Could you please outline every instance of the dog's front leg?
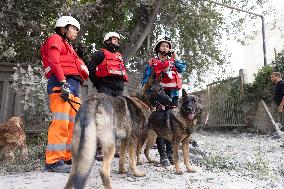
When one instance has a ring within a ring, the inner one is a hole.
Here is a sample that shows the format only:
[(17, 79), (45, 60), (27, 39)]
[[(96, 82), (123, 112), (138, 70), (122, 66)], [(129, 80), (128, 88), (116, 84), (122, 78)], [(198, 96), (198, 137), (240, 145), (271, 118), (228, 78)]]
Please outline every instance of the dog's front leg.
[(183, 155), (184, 159), (184, 163), (186, 166), (187, 171), (191, 173), (196, 172), (192, 166), (190, 166), (189, 159), (189, 143), (190, 139), (189, 137), (183, 141), (182, 146)]
[(129, 158), (129, 163), (130, 169), (133, 175), (134, 176), (138, 177), (142, 177), (145, 176), (145, 173), (140, 171), (137, 169), (136, 156), (136, 151), (137, 141), (131, 141), (129, 144), (128, 148)]
[(155, 132), (156, 131), (150, 130), (149, 130), (146, 142), (146, 147), (145, 145), (144, 153), (146, 157), (149, 162), (149, 163), (153, 163), (156, 161), (154, 160), (150, 157), (150, 153), (149, 152), (150, 150), (153, 146), (156, 141), (157, 136)]
[(179, 161), (179, 154), (178, 156), (179, 144), (177, 143), (173, 143), (173, 154), (174, 162), (176, 173), (176, 174), (181, 175), (184, 173), (180, 170)]
[(127, 173), (127, 169), (125, 168), (125, 164), (127, 152), (127, 147), (128, 143), (127, 139), (122, 139), (121, 142), (120, 149), (119, 164), (119, 173), (124, 174), (122, 173)]

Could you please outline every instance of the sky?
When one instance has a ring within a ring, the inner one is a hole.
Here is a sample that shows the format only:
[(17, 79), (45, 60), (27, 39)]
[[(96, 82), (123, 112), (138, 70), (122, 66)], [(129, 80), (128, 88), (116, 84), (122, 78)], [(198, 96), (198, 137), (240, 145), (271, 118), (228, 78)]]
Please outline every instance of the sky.
[[(228, 56), (227, 57), (227, 61), (231, 63), (225, 66), (225, 73), (221, 73), (223, 72), (219, 71), (223, 69), (216, 67), (206, 73), (206, 80), (197, 88), (205, 88), (207, 84), (217, 80), (218, 78), (223, 77), (238, 76), (239, 70), (242, 69), (246, 69), (244, 64), (245, 60), (244, 54), (244, 50), (255, 51), (255, 49), (250, 49), (246, 48), (238, 42), (229, 36), (232, 40), (228, 40), (226, 35), (224, 35), (223, 43), (221, 48), (223, 52), (227, 51)], [(265, 14), (266, 34), (271, 28), (272, 23), (276, 18), (276, 27), (284, 27), (284, 0), (270, 0), (263, 8), (259, 8), (256, 10), (251, 11), (255, 13), (261, 14), (267, 10), (268, 14)], [(261, 21), (260, 17), (256, 17), (255, 19), (251, 20), (247, 19), (248, 27), (246, 27), (244, 31), (241, 31), (237, 36), (244, 39), (243, 33), (250, 35), (252, 35), (253, 31), (257, 31), (261, 32)], [(240, 13), (240, 17), (248, 16), (245, 13)], [(227, 24), (228, 23), (232, 22), (231, 17), (227, 20)], [(193, 86), (191, 90), (197, 90)], [(230, 14), (230, 10), (229, 8), (227, 14)], [(260, 49), (262, 52), (262, 47), (261, 45)], [(273, 12), (276, 14), (270, 14)], [(246, 42), (250, 42), (247, 39)], [(248, 73), (252, 75), (254, 73)], [(283, 33), (284, 35), (284, 30)]]
[[(228, 47), (228, 51), (232, 53), (232, 57), (228, 60), (232, 62), (231, 66), (234, 72), (237, 73), (239, 69), (244, 69), (245, 67), (244, 62), (243, 49), (243, 45), (242, 45), (236, 41), (232, 40), (225, 40), (224, 42), (224, 46), (225, 50), (227, 45)], [(271, 6), (271, 7), (276, 9), (277, 13), (277, 14), (270, 15), (266, 15), (265, 18), (266, 26), (265, 31), (266, 29), (266, 33), (269, 32), (270, 28), (268, 25), (272, 23), (274, 18), (277, 20), (277, 26), (280, 27), (284, 27), (284, 21), (279, 19), (284, 19), (283, 14), (282, 12), (282, 16), (280, 11), (284, 9), (284, 0), (271, 0), (271, 2), (266, 6), (265, 7), (267, 8)], [(253, 30), (257, 29), (260, 33), (261, 29), (261, 21), (259, 18), (257, 23), (259, 23), (258, 27), (255, 28), (251, 30)], [(261, 11), (256, 11), (256, 13), (261, 13)], [(250, 28), (247, 29), (250, 30)]]

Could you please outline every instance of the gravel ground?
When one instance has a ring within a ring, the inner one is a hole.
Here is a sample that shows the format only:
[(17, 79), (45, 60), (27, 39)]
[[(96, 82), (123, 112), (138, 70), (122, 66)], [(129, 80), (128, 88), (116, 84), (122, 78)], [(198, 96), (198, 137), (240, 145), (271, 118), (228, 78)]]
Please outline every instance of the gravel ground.
[[(185, 173), (181, 176), (174, 173), (174, 166), (170, 166), (166, 168), (161, 167), (157, 164), (148, 164), (144, 155), (142, 155), (144, 164), (137, 167), (147, 173), (146, 177), (138, 178), (131, 176), (131, 174), (118, 174), (118, 160), (116, 157), (112, 164), (112, 170), (111, 174), (114, 188), (149, 189), (149, 188), (162, 189), (259, 189), (284, 189), (284, 148), (280, 147), (282, 141), (271, 135), (260, 135), (249, 133), (239, 133), (235, 131), (226, 132), (208, 131), (200, 131), (192, 136), (198, 143), (199, 147), (192, 149), (191, 158), (193, 165), (197, 168), (197, 173)], [(13, 174), (0, 172), (0, 189), (29, 189), (48, 188), (52, 189), (63, 188), (68, 178), (68, 174), (64, 174), (43, 172), (41, 168), (37, 171), (33, 171)], [(99, 173), (101, 162), (94, 161), (92, 171), (87, 183), (86, 188), (103, 188)], [(159, 157), (156, 149), (151, 149), (151, 156), (158, 161)], [(181, 170), (186, 171), (184, 166), (180, 157)]]

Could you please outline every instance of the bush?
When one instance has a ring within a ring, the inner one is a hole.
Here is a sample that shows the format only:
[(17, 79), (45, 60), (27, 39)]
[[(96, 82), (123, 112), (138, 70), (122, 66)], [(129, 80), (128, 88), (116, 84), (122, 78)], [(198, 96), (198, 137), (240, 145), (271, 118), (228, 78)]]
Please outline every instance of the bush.
[(275, 59), (272, 63), (273, 67), (273, 71), (277, 71), (281, 73), (282, 73), (283, 76), (284, 70), (284, 49), (279, 53), (277, 54)]
[(271, 102), (273, 96), (272, 89), (271, 79), (270, 78), (272, 73), (273, 67), (270, 65), (266, 66), (265, 66), (258, 70), (257, 74), (255, 75), (255, 79), (253, 83), (245, 85), (245, 91), (244, 100), (248, 102), (259, 102), (259, 100), (264, 100), (267, 102)]
[[(12, 76), (13, 82), (12, 87), (16, 90), (20, 97), (20, 103), (23, 108), (21, 117), (22, 116), (28, 129), (35, 126), (37, 127), (44, 128), (41, 126), (46, 126), (46, 125), (50, 119), (49, 109), (47, 105), (47, 101), (48, 97), (47, 95), (46, 88), (47, 82), (41, 68), (37, 67), (32, 68), (29, 64), (26, 70), (18, 64), (15, 68), (14, 66), (15, 71)], [(37, 129), (39, 128), (34, 128)]]
[(224, 156), (212, 155), (208, 155), (210, 156), (206, 156), (198, 163), (202, 166), (205, 166), (208, 170), (212, 170), (211, 171), (215, 169), (220, 170), (228, 171), (229, 170), (234, 170), (238, 167), (237, 162), (236, 162), (230, 157)]

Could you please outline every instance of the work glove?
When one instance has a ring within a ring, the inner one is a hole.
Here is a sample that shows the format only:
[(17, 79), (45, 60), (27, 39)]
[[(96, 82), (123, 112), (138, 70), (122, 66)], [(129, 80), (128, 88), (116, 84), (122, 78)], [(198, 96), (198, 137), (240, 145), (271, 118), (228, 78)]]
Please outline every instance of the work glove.
[(170, 50), (168, 54), (169, 57), (172, 57), (176, 60), (180, 60), (179, 56), (177, 54), (174, 50)]
[(174, 50), (170, 50), (167, 55), (170, 57), (172, 57), (175, 52)]
[(61, 92), (60, 96), (62, 97), (64, 101), (68, 101), (69, 99), (70, 89), (70, 85), (66, 82), (61, 82)]

